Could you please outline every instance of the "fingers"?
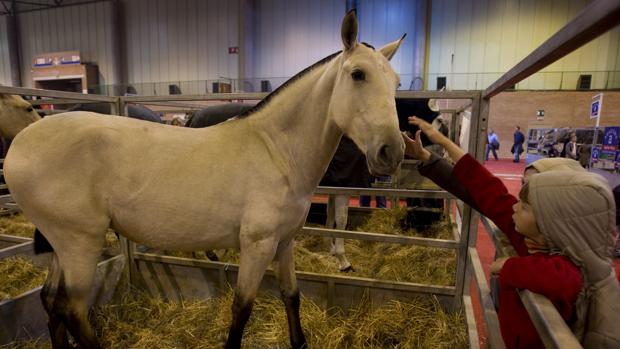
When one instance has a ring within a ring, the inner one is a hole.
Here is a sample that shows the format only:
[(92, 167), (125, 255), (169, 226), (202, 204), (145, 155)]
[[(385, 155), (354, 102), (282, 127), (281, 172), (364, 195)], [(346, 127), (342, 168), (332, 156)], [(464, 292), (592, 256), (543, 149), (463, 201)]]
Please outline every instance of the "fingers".
[(421, 135), (422, 131), (420, 130), (418, 130), (415, 135), (416, 140), (420, 145), (421, 146), (422, 146)]
[(403, 139), (406, 143), (410, 142), (414, 142), (414, 140), (409, 137), (406, 133), (407, 132), (401, 132), (401, 137), (402, 135)]
[(412, 116), (408, 117), (408, 124), (417, 126), (426, 133), (427, 132), (432, 129), (432, 125), (426, 121), (415, 116)]

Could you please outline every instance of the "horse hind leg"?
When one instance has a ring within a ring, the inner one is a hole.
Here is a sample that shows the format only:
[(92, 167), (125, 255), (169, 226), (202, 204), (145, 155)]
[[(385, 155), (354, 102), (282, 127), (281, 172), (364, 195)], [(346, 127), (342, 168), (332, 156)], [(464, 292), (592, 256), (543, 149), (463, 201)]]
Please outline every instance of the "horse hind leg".
[(53, 349), (64, 348), (70, 348), (68, 340), (66, 327), (54, 308), (60, 305), (56, 301), (61, 275), (61, 273), (56, 254), (53, 254), (52, 261), (48, 273), (48, 275), (40, 294), (43, 306), (48, 315), (48, 327)]
[(85, 253), (89, 248), (81, 249), (75, 244), (68, 248), (55, 252), (50, 273), (41, 294), (44, 306), (49, 316), (49, 328), (54, 349), (69, 348), (66, 331), (70, 333), (81, 348), (90, 349), (100, 349), (95, 333), (88, 320), (88, 302), (94, 279), (97, 264), (100, 254), (94, 253)]

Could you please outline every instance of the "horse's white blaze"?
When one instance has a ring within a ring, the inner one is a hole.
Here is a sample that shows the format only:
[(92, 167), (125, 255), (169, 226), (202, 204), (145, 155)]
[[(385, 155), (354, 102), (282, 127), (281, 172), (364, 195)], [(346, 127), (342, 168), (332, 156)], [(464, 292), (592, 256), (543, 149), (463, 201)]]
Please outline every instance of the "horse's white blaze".
[(0, 94), (0, 136), (11, 139), (15, 137), (18, 133), (32, 123), (42, 118), (39, 115), (32, 107), (30, 103), (29, 103), (19, 96), (13, 95)]

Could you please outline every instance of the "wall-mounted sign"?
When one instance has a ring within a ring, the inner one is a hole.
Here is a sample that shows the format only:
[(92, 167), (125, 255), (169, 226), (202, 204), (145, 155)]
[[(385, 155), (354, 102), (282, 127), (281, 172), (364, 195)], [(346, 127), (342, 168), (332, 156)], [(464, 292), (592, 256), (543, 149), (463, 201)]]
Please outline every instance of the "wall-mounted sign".
[(239, 52), (239, 47), (235, 46), (236, 47), (229, 47), (228, 49), (228, 53), (231, 54), (238, 54)]
[(590, 119), (595, 119), (599, 118), (602, 108), (603, 98), (603, 94), (601, 93), (592, 97), (591, 107), (590, 114)]
[(537, 110), (536, 116), (537, 114), (537, 120), (540, 121), (544, 120), (545, 111), (543, 110)]
[(604, 137), (602, 142), (602, 146), (603, 150), (610, 151), (614, 151), (618, 149), (618, 142), (620, 139), (620, 127), (606, 127), (604, 133)]
[(601, 151), (600, 148), (596, 147), (593, 147), (592, 150), (591, 159), (592, 163), (597, 163), (599, 159), (600, 151)]

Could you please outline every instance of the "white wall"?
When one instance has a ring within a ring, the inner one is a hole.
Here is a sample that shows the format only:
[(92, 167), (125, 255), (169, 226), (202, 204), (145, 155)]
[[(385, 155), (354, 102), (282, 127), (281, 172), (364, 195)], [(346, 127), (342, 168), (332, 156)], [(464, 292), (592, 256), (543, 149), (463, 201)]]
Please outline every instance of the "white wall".
[[(447, 76), (448, 86), (453, 89), (483, 89), (512, 67), (572, 19), (590, 2), (583, 0), (432, 0), (432, 14), (430, 40), (428, 89), (435, 89), (437, 76)], [(620, 40), (620, 28), (616, 28), (600, 37), (516, 86), (522, 89), (559, 89), (575, 89), (579, 72), (593, 72), (592, 88), (605, 88), (607, 74), (595, 71), (618, 70), (618, 47)]]
[[(255, 65), (254, 76), (260, 78), (272, 78), (272, 85), (277, 85), (317, 61), (343, 48), (340, 33), (342, 19), (345, 14), (345, 1), (341, 0), (304, 1), (298, 0), (263, 0), (257, 2), (256, 25)], [(403, 86), (408, 87), (413, 75), (413, 67), (415, 24), (415, 5), (417, 0), (358, 0), (358, 17), (360, 28), (359, 40), (367, 42), (378, 49), (384, 45), (399, 38), (405, 33), (410, 34), (397, 54), (392, 60), (392, 65), (401, 75)]]
[(255, 34), (254, 57), (248, 59), (254, 59), (254, 78), (270, 78), (274, 88), (306, 67), (335, 52), (342, 49), (340, 30), (341, 21), (345, 13), (345, 2), (341, 0), (319, 0), (315, 1), (299, 0), (262, 0), (257, 2), (255, 26)]
[(112, 4), (108, 2), (98, 2), (96, 3), (18, 14), (19, 44), (22, 52), (20, 56), (22, 85), (27, 86), (33, 86), (31, 74), (32, 58), (35, 54), (50, 52), (70, 50), (80, 50), (82, 61), (99, 65), (99, 84), (113, 84), (117, 82), (118, 77), (116, 64), (113, 55), (115, 49), (112, 37)]
[[(228, 47), (239, 46), (242, 51), (248, 40), (253, 40), (253, 52), (249, 52), (243, 63), (250, 79), (272, 78), (275, 87), (304, 68), (341, 48), (340, 27), (345, 8), (345, 0), (176, 0), (121, 0), (126, 20), (126, 36), (121, 42), (126, 53), (126, 79), (143, 93), (151, 94), (156, 82), (160, 91), (176, 81), (203, 81), (199, 83), (180, 83), (184, 93), (204, 92), (207, 85), (204, 81), (239, 77), (239, 54), (228, 54)], [(576, 15), (590, 1), (584, 0), (428, 0), (432, 10), (429, 38), (427, 88), (434, 89), (437, 75), (448, 76), (448, 86), (453, 89), (483, 89), (529, 53)], [(118, 43), (114, 42), (114, 6), (109, 1), (21, 14), (18, 17), (21, 52), (22, 83), (32, 87), (30, 72), (32, 54), (46, 52), (79, 49), (84, 60), (98, 65), (100, 70), (100, 84), (115, 84), (121, 80), (120, 67), (116, 59)], [(378, 48), (406, 32), (409, 36), (391, 63), (400, 74), (403, 88), (408, 88), (413, 77), (415, 51), (414, 38), (425, 34), (416, 32), (416, 4), (423, 0), (358, 0), (358, 13), (360, 24), (360, 39)], [(518, 85), (521, 89), (556, 88), (575, 89), (579, 72), (592, 72), (594, 88), (620, 87), (620, 74), (610, 75), (596, 71), (620, 70), (620, 26)], [(0, 83), (11, 84), (5, 17), (0, 16)], [(252, 28), (243, 33), (244, 42), (239, 42), (240, 6), (255, 3)]]
[[(228, 47), (239, 46), (239, 1), (201, 0), (124, 0), (126, 23), (126, 42), (128, 81), (135, 84), (140, 93), (140, 83), (206, 80), (216, 80), (220, 77), (238, 78), (238, 54), (228, 54)], [(204, 85), (200, 86), (201, 91), (187, 91), (199, 87), (193, 85), (181, 84), (182, 93), (204, 93)]]
[(425, 35), (422, 33), (416, 33), (416, 25), (415, 21), (416, 17), (416, 2), (420, 0), (394, 0), (390, 1), (376, 0), (358, 0), (358, 12), (360, 27), (360, 41), (365, 41), (379, 49), (386, 44), (400, 38), (403, 34), (408, 33), (406, 38), (396, 55), (392, 58), (391, 63), (396, 72), (401, 75), (401, 87), (408, 90), (414, 76), (415, 40), (416, 35)]

